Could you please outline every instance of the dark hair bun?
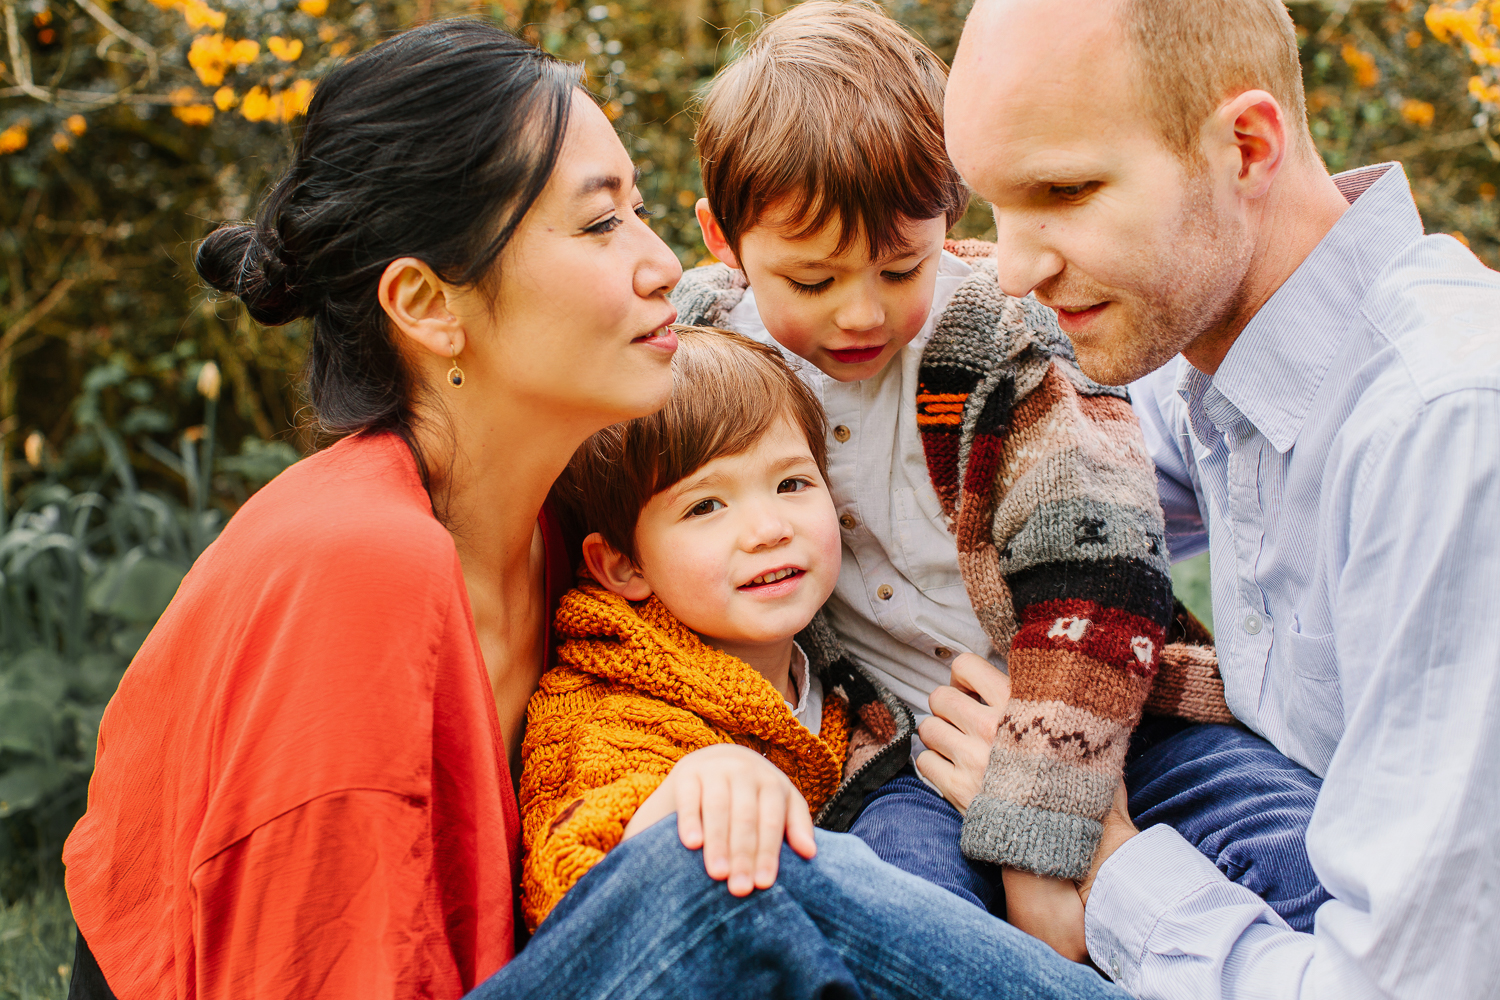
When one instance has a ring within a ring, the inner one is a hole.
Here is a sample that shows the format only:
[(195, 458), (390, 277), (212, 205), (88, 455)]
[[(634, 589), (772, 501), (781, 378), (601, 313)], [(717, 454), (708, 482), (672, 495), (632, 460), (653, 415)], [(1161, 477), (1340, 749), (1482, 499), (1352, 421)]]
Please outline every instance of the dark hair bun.
[(220, 292), (237, 296), (244, 302), (251, 317), (265, 326), (284, 325), (307, 314), (307, 307), (291, 281), (290, 269), (279, 250), (279, 241), (274, 233), (265, 234), (254, 224), (234, 223), (221, 226), (209, 234), (198, 246), (194, 262), (196, 270), (205, 281)]

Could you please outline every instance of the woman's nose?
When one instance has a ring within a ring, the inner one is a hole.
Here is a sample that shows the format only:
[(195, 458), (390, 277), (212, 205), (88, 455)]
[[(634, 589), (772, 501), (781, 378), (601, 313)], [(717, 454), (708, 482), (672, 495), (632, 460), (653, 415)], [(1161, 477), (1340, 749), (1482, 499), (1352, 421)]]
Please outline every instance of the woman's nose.
[(641, 220), (641, 225), (644, 235), (641, 245), (641, 255), (635, 271), (635, 289), (637, 294), (645, 299), (669, 293), (680, 280), (683, 271), (681, 263), (667, 244)]

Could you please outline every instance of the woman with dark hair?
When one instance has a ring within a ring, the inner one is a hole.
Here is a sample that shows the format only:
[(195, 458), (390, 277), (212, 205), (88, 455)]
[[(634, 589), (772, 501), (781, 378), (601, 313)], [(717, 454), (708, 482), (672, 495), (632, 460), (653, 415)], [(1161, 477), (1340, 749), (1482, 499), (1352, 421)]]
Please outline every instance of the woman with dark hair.
[(601, 111), (578, 86), (576, 70), (492, 27), (456, 20), (408, 31), (337, 69), (319, 85), (291, 165), (251, 223), (221, 226), (197, 250), (199, 274), (268, 325), (312, 318), (307, 390), (321, 426), (343, 440), (288, 470), (249, 500), (194, 567), (135, 659), (103, 717), (87, 811), (65, 846), (68, 894), (79, 929), (72, 998), (356, 998), (475, 997), (816, 997), (1119, 996), (1093, 973), (941, 889), (880, 862), (857, 838), (821, 832), (810, 862), (783, 845), (776, 886), (739, 898), (705, 872), (704, 853), (685, 849), (670, 817), (623, 843), (582, 878), (515, 958), (519, 823), (513, 783), (526, 708), (548, 657), (550, 609), (572, 576), (545, 497), (576, 447), (600, 427), (658, 410), (670, 393), (676, 259), (643, 222), (629, 158)]
[(67, 888), (81, 934), (75, 995), (135, 997), (456, 997), (504, 964), (514, 952), (513, 894), (519, 827), (513, 784), (526, 704), (544, 667), (552, 595), (572, 579), (544, 498), (576, 446), (600, 427), (658, 409), (670, 390), (674, 311), (665, 296), (681, 275), (678, 260), (644, 223), (630, 159), (601, 111), (578, 86), (578, 71), (491, 26), (456, 20), (404, 33), (334, 71), (318, 87), (290, 168), (261, 206), (255, 223), (220, 227), (198, 247), (198, 272), (267, 325), (312, 318), (307, 386), (320, 426), (344, 439), (282, 475), (249, 500), (193, 569), (129, 669), (103, 719), (88, 810), (66, 844)]

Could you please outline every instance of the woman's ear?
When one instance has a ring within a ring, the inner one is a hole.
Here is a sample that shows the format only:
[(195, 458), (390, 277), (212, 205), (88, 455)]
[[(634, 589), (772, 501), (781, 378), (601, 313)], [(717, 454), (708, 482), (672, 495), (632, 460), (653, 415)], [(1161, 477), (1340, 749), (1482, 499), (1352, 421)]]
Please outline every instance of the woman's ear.
[(743, 269), (734, 250), (730, 247), (721, 227), (712, 212), (710, 204), (706, 198), (700, 198), (695, 205), (695, 213), (707, 249), (719, 260), (734, 269)]
[(582, 552), (585, 563), (592, 577), (608, 590), (631, 601), (641, 601), (651, 596), (652, 590), (649, 584), (632, 561), (609, 545), (597, 531), (587, 536), (582, 543)]
[(411, 257), (403, 257), (391, 262), (383, 272), (378, 285), (378, 300), (402, 341), (447, 360), (461, 354), (465, 347), (465, 331), (462, 322), (449, 307), (448, 297), (450, 289), (426, 263)]

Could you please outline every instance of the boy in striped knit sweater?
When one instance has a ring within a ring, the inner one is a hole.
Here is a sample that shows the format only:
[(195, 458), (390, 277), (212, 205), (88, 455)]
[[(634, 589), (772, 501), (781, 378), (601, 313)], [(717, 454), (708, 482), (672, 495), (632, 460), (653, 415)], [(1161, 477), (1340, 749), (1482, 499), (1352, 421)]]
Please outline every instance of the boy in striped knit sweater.
[[(945, 234), (968, 207), (968, 191), (946, 156), (941, 123), (945, 70), (939, 58), (873, 5), (810, 0), (764, 26), (744, 54), (714, 79), (696, 135), (706, 196), (696, 208), (706, 245), (723, 264), (689, 270), (672, 296), (683, 321), (727, 328), (781, 348), (819, 395), (829, 416), (828, 477), (841, 528), (842, 569), (825, 614), (840, 640), (923, 719), (911, 767), (869, 796), (852, 830), (884, 858), (1057, 943), (1052, 921), (1080, 904), (1062, 879), (1086, 874), (1121, 776), (1127, 745), (1157, 676), (1173, 606), (1154, 472), (1125, 393), (1082, 377), (1050, 310), (1000, 293), (992, 266), (945, 250)], [(1006, 706), (982, 785), (967, 801), (948, 803), (918, 773), (951, 767), (954, 727), (974, 698)], [(1157, 687), (1152, 708), (1206, 719), (1227, 718), (1209, 665)], [(969, 655), (1008, 665), (1009, 690), (979, 683)], [(1056, 946), (1075, 959), (1087, 955), (1081, 935)]]

